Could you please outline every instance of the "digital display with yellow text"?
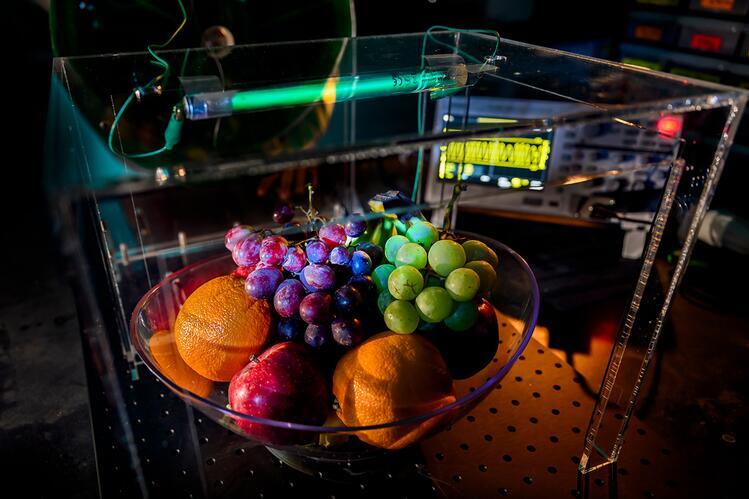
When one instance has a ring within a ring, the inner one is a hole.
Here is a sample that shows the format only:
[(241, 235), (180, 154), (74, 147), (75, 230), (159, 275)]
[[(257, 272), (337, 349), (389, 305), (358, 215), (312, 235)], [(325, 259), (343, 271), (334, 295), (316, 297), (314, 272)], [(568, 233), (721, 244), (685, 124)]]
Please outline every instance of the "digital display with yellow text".
[(489, 138), (478, 138), (461, 141), (454, 141), (441, 146), (438, 170), (439, 179), (453, 183), (459, 179), (464, 182), (492, 185), (502, 188), (520, 188), (541, 189), (546, 176), (551, 148), (551, 134), (545, 134), (545, 136), (527, 137)]

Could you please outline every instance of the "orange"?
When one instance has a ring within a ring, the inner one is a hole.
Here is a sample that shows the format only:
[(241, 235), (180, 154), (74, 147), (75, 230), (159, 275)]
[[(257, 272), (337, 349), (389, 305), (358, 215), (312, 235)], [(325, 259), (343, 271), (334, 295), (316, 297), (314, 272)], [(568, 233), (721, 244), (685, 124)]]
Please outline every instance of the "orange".
[(243, 280), (232, 276), (221, 276), (204, 283), (188, 297), (177, 316), (174, 326), (174, 333), (178, 351), (182, 358), (192, 369), (205, 378), (216, 381), (228, 381), (249, 362), (251, 356), (258, 354), (269, 337), (271, 324), (270, 307), (267, 301), (253, 299), (246, 294)]
[[(403, 335), (388, 331), (373, 336), (357, 347), (346, 353), (337, 364), (333, 377), (333, 392), (339, 403), (338, 415), (346, 426), (356, 426), (388, 423), (426, 413), (440, 408), (455, 401), (452, 379), (440, 353), (430, 341), (418, 335)], [(358, 431), (359, 438), (372, 445), (387, 449), (400, 449), (418, 441), (425, 436), (440, 423), (442, 417), (434, 417), (420, 423), (375, 430)]]
[(211, 391), (213, 383), (197, 373), (186, 364), (177, 351), (173, 334), (167, 330), (159, 330), (150, 338), (149, 343), (150, 350), (163, 374), (173, 382), (182, 388), (205, 398)]

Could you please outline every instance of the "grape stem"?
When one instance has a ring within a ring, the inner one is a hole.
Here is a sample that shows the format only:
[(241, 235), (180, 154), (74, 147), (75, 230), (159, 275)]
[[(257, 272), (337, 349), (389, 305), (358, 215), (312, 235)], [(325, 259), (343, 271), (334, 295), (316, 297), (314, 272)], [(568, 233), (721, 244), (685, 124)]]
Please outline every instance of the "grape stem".
[(301, 206), (297, 206), (296, 208), (306, 215), (308, 222), (311, 226), (316, 221), (323, 223), (325, 222), (325, 219), (319, 216), (319, 212), (315, 208), (313, 204), (313, 198), (314, 192), (313, 185), (310, 183), (307, 184), (308, 196), (308, 205), (307, 210)]
[(440, 278), (438, 279), (443, 279), (444, 277), (438, 274), (434, 271), (431, 269), (427, 269), (426, 272), (426, 278), (433, 277)]
[(445, 234), (451, 233), (452, 214), (456, 203), (461, 193), (467, 189), (466, 185), (461, 183), (456, 183), (453, 187), (451, 198), (446, 208), (445, 214), (443, 220), (443, 230)]

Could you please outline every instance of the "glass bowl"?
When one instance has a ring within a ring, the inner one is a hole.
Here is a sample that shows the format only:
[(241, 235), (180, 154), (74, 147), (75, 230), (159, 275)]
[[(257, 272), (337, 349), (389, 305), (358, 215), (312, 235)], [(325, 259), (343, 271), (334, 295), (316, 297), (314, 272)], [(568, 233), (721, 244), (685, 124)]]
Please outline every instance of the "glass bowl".
[[(539, 290), (533, 273), (522, 257), (502, 243), (477, 235), (463, 232), (455, 235), (482, 240), (498, 254), (497, 282), (484, 304), (497, 321), (479, 331), (478, 326), (462, 333), (448, 332), (415, 332), (432, 340), (444, 357), (453, 379), (454, 401), (438, 408), (406, 418), (369, 426), (343, 426), (339, 421), (330, 426), (315, 426), (255, 417), (232, 410), (228, 404), (228, 383), (211, 381), (199, 376), (182, 361), (174, 346), (171, 330), (181, 306), (189, 295), (202, 284), (216, 277), (231, 273), (236, 268), (230, 255), (205, 260), (185, 267), (167, 277), (143, 296), (134, 310), (131, 320), (132, 341), (138, 353), (150, 371), (181, 398), (214, 421), (232, 431), (268, 448), (271, 453), (296, 469), (334, 480), (343, 480), (385, 467), (393, 463), (398, 451), (376, 447), (363, 442), (374, 432), (398, 431), (401, 435), (413, 431), (420, 436), (408, 447), (413, 449), (420, 441), (448, 428), (483, 400), (507, 373), (526, 347), (536, 324), (539, 307)], [(152, 345), (171, 346), (169, 361), (158, 362), (151, 349)], [(241, 429), (249, 423), (268, 430), (250, 436)]]

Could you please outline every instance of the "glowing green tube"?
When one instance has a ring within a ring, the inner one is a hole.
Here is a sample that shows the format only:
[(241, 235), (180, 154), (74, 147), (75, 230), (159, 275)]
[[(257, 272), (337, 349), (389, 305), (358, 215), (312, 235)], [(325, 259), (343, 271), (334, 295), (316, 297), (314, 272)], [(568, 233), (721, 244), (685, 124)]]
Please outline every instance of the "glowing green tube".
[(442, 90), (457, 86), (456, 80), (449, 77), (446, 71), (422, 71), (410, 73), (379, 75), (364, 75), (341, 77), (270, 88), (238, 91), (199, 93), (187, 96), (183, 99), (186, 119), (194, 120), (214, 118), (244, 112), (323, 102), (327, 103), (340, 102), (358, 99), (419, 92), (430, 90)]

